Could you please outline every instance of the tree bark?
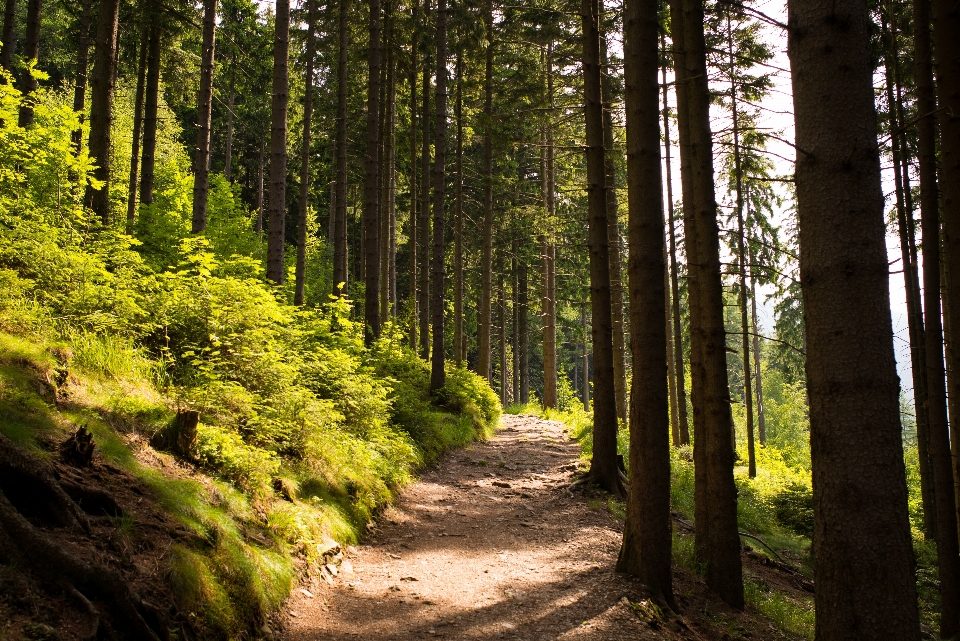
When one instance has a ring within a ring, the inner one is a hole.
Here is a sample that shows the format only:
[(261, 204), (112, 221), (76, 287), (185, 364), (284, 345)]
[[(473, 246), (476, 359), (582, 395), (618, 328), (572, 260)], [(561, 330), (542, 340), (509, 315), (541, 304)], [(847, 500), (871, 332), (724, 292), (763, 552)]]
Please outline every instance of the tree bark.
[(194, 187), (192, 233), (196, 234), (205, 231), (207, 223), (207, 204), (209, 187), (211, 120), (212, 112), (217, 0), (203, 0), (204, 9), (200, 79), (200, 88), (198, 102), (197, 140), (196, 155), (194, 161)]
[[(431, 180), (430, 171), (431, 162), (430, 143), (430, 91), (431, 87), (430, 50), (429, 45), (423, 52), (422, 85), (422, 104), (421, 175), (420, 179), (421, 189), (420, 218), (418, 226), (419, 240), (419, 284), (422, 312), (419, 318), (420, 354), (425, 361), (430, 359), (430, 348), (431, 301), (430, 292), (430, 214), (431, 210), (430, 189)], [(430, 0), (424, 0), (424, 35), (429, 35)]]
[[(614, 381), (617, 415), (620, 421), (627, 422), (626, 350), (624, 316), (624, 284), (622, 274), (622, 262), (616, 175), (616, 158), (618, 154), (615, 148), (612, 113), (613, 109), (613, 90), (610, 79), (606, 34), (601, 32), (600, 42), (601, 48), (601, 88), (603, 108), (603, 132), (605, 152), (604, 156), (606, 183), (606, 202), (610, 267), (611, 301)], [(602, 22), (603, 16), (603, 7), (601, 3), (600, 12)]]
[(119, 0), (104, 0), (100, 3), (98, 14), (97, 45), (95, 51), (94, 67), (91, 82), (91, 109), (89, 143), (89, 153), (92, 161), (97, 167), (93, 173), (94, 177), (103, 182), (103, 186), (97, 191), (88, 186), (85, 200), (104, 225), (108, 225), (110, 221), (110, 204), (109, 191), (112, 112), (114, 92), (114, 70), (117, 39), (119, 8)]
[(502, 256), (498, 258), (497, 274), (499, 279), (498, 290), (499, 342), (498, 347), (500, 380), (499, 378), (500, 396), (501, 404), (505, 407), (509, 402), (507, 391), (508, 372), (507, 367), (507, 336), (506, 303), (505, 285), (503, 271), (503, 261)]
[(16, 0), (5, 0), (3, 27), (2, 25), (2, 41), (0, 41), (0, 66), (8, 72), (12, 73), (12, 57), (15, 46), (15, 39), (14, 34), (16, 19)]
[(135, 100), (134, 123), (131, 148), (126, 221), (126, 233), (132, 236), (135, 228), (137, 204), (137, 192), (143, 123), (144, 99), (147, 60), (148, 40), (148, 29), (145, 25), (141, 32), (140, 49)]
[(484, 9), (485, 15), (487, 43), (485, 55), (484, 98), (483, 123), (484, 128), (483, 141), (483, 211), (480, 306), (478, 349), (478, 374), (492, 384), (491, 359), (491, 316), (493, 233), (493, 192), (492, 134), (493, 120), (492, 106), (493, 96), (493, 62), (494, 54), (493, 5), (492, 0), (486, 0)]
[(830, 7), (814, 0), (790, 0), (788, 4), (789, 35), (788, 48), (792, 68), (797, 150), (796, 179), (800, 233), (800, 264), (806, 332), (806, 363), (813, 471), (816, 608), (816, 636), (817, 640), (856, 638), (915, 640), (920, 637), (899, 414), (899, 391), (890, 314), (889, 281), (873, 84), (869, 9), (863, 0), (840, 0)]
[(308, 0), (308, 27), (306, 49), (306, 65), (304, 85), (303, 120), (303, 134), (301, 152), (300, 191), (297, 239), (297, 253), (295, 273), (295, 289), (294, 304), (299, 307), (305, 304), (305, 293), (307, 228), (309, 210), (310, 166), (310, 156), (314, 82), (314, 74), (316, 15), (316, 0)]
[(461, 367), (465, 359), (465, 344), (463, 316), (463, 297), (464, 289), (463, 266), (463, 102), (462, 98), (463, 72), (463, 57), (462, 52), (458, 46), (456, 62), (456, 95), (455, 112), (457, 132), (456, 137), (456, 157), (454, 243), (454, 354), (457, 367)]
[[(89, 42), (92, 0), (83, 0), (82, 5), (78, 33), (77, 66), (74, 93), (73, 111), (77, 113), (81, 124), (85, 118), (86, 91), (89, 55)], [(79, 154), (82, 139), (82, 130), (78, 129), (73, 132), (71, 139)]]
[(347, 170), (346, 129), (347, 93), (348, 86), (347, 69), (349, 45), (348, 0), (339, 0), (339, 52), (337, 78), (338, 86), (338, 101), (336, 123), (336, 205), (333, 240), (334, 248), (333, 275), (333, 295), (338, 296), (347, 291), (348, 274), (347, 247)]
[(414, 0), (412, 11), (413, 34), (411, 46), (410, 77), (410, 127), (409, 131), (410, 151), (410, 168), (409, 172), (410, 190), (410, 219), (408, 239), (410, 262), (409, 282), (411, 308), (412, 312), (409, 333), (409, 349), (416, 351), (418, 344), (419, 314), (420, 314), (418, 289), (419, 281), (418, 275), (419, 261), (419, 223), (418, 158), (417, 111), (418, 107), (417, 90), (419, 61), (418, 46), (420, 28), (419, 13), (419, 0)]
[(512, 363), (513, 367), (512, 374), (512, 396), (514, 404), (520, 401), (520, 378), (519, 374), (520, 364), (519, 306), (518, 296), (519, 288), (519, 277), (518, 259), (519, 245), (515, 230), (511, 250), (511, 277), (512, 281), (511, 294), (512, 322), (511, 326), (512, 332)]
[(522, 257), (519, 263), (518, 284), (518, 326), (517, 333), (519, 337), (519, 402), (525, 405), (529, 402), (530, 377), (529, 368), (529, 340), (528, 317), (529, 302), (527, 265)]
[(257, 217), (255, 225), (255, 231), (258, 235), (262, 233), (263, 229), (264, 215), (264, 173), (265, 169), (264, 146), (262, 139), (260, 145), (258, 163), (259, 168), (257, 182), (257, 201), (256, 205), (257, 213)]
[(756, 277), (751, 273), (751, 293), (752, 315), (752, 324), (754, 329), (753, 340), (753, 353), (756, 384), (757, 417), (758, 423), (758, 439), (762, 447), (766, 444), (766, 431), (762, 381), (760, 348), (757, 312), (756, 295)]
[(544, 139), (541, 168), (544, 208), (549, 232), (542, 237), (543, 289), (542, 299), (543, 317), (543, 372), (544, 384), (543, 403), (545, 408), (558, 409), (557, 382), (556, 309), (555, 267), (556, 261), (556, 249), (553, 236), (553, 230), (555, 214), (554, 159), (552, 120), (554, 111), (553, 78), (553, 43), (549, 43), (546, 52), (546, 97), (545, 102), (550, 109), (544, 129)]
[[(886, 95), (888, 103), (888, 124), (891, 134), (891, 145), (894, 175), (898, 232), (900, 237), (902, 269), (904, 275), (911, 360), (911, 369), (916, 417), (920, 476), (925, 538), (936, 540), (936, 507), (933, 480), (930, 467), (927, 411), (928, 407), (927, 397), (924, 328), (913, 234), (911, 228), (913, 214), (910, 212), (911, 226), (908, 226), (905, 200), (906, 190), (903, 178), (909, 175), (903, 170), (902, 124), (897, 111), (899, 102), (894, 96), (894, 68), (896, 63), (891, 64), (891, 58), (896, 56), (895, 44), (887, 25), (886, 11), (881, 10), (881, 28), (885, 43), (884, 63), (886, 80)], [(935, 133), (932, 119), (927, 118), (928, 122), (922, 124), (918, 146), (923, 153), (932, 153), (925, 147), (934, 144)], [(931, 101), (933, 90), (929, 85), (924, 89), (928, 95), (926, 99)], [(929, 170), (930, 156), (926, 158), (924, 169)], [(935, 171), (924, 179), (935, 181)], [(927, 68), (929, 82), (929, 64)]]
[(432, 323), (432, 348), (431, 391), (437, 391), (445, 385), (445, 298), (444, 294), (445, 258), (445, 167), (447, 126), (446, 103), (447, 79), (447, 0), (438, 0), (437, 12), (436, 57), (436, 110), (434, 128), (435, 145), (433, 207), (433, 239), (431, 307)]
[(156, 139), (158, 123), (159, 90), (160, 70), (160, 50), (162, 31), (161, 27), (155, 23), (150, 30), (148, 45), (146, 87), (143, 139), (140, 186), (140, 202), (144, 205), (149, 205), (153, 203), (154, 177), (156, 146)]
[(285, 261), (285, 250), (286, 242), (285, 231), (287, 155), (286, 151), (289, 78), (288, 65), (290, 13), (290, 0), (276, 0), (276, 10), (273, 63), (272, 111), (271, 118), (271, 145), (269, 198), (268, 202), (267, 279), (278, 285), (283, 284), (286, 276)]
[(677, 89), (680, 120), (682, 173), (686, 164), (687, 174), (684, 180), (685, 234), (687, 241), (689, 297), (691, 316), (691, 364), (694, 386), (695, 466), (701, 469), (695, 479), (696, 515), (698, 552), (705, 563), (707, 583), (722, 599), (735, 608), (743, 608), (743, 586), (737, 518), (736, 488), (733, 477), (732, 420), (727, 369), (723, 298), (709, 109), (710, 99), (706, 62), (703, 6), (696, 0), (675, 0), (670, 4), (675, 35), (678, 24), (682, 30), (681, 47), (674, 49), (682, 62)]
[[(960, 328), (960, 281), (960, 220), (960, 44), (960, 6), (943, 0), (933, 0), (934, 49), (937, 54), (937, 74), (936, 93), (939, 105), (941, 176), (941, 205), (947, 268), (949, 274), (947, 298), (956, 303), (946, 310), (950, 315), (950, 327)], [(940, 416), (935, 417), (933, 407), (940, 411), (940, 390), (935, 388), (931, 378), (942, 366), (942, 362), (931, 363), (942, 351), (939, 334), (932, 325), (931, 315), (939, 317), (934, 308), (925, 306), (925, 332), (928, 397), (930, 407), (928, 411), (931, 457), (934, 470), (938, 528), (938, 556), (940, 560), (941, 600), (941, 638), (947, 638), (960, 634), (960, 560), (957, 533), (959, 504), (954, 493), (952, 471), (949, 476), (946, 469), (951, 457), (945, 420), (939, 425)], [(924, 282), (929, 283), (926, 265), (927, 246), (924, 242)], [(925, 304), (932, 298), (934, 288), (927, 286), (924, 295)], [(934, 209), (930, 214), (930, 225), (934, 224), (936, 214)], [(926, 221), (926, 213), (921, 205), (921, 220)], [(921, 222), (926, 240), (927, 223)]]
[(234, 124), (234, 113), (236, 92), (235, 91), (235, 73), (233, 69), (233, 64), (236, 60), (231, 60), (231, 70), (230, 83), (228, 92), (227, 111), (227, 126), (225, 142), (225, 154), (224, 177), (228, 182), (232, 182), (232, 166), (233, 146)]
[(364, 299), (365, 343), (369, 346), (379, 337), (381, 321), (379, 306), (379, 171), (378, 155), (379, 133), (379, 104), (381, 15), (380, 0), (369, 0), (369, 33), (368, 56), (366, 152), (365, 165), (365, 196), (363, 226), (365, 292)]
[[(42, 0), (28, 0), (25, 38), (23, 55), (24, 65), (36, 65), (39, 53), (42, 6)], [(21, 105), (19, 115), (19, 127), (26, 127), (32, 125), (34, 121), (34, 113), (31, 95), (38, 87), (37, 78), (33, 75), (32, 69), (26, 68), (22, 76), (22, 94), (24, 101)]]
[(742, 333), (741, 338), (744, 384), (743, 395), (746, 412), (746, 424), (748, 455), (748, 474), (751, 479), (756, 477), (756, 459), (754, 439), (754, 426), (752, 380), (750, 356), (750, 342), (747, 297), (747, 272), (748, 264), (745, 238), (748, 232), (744, 222), (743, 205), (744, 207), (739, 121), (737, 86), (735, 74), (735, 62), (731, 22), (729, 9), (726, 17), (727, 29), (729, 76), (731, 88), (731, 112), (733, 128), (735, 182), (736, 186), (736, 210), (738, 230), (737, 245), (739, 264), (739, 303)]
[(670, 496), (670, 423), (667, 379), (668, 337), (664, 222), (661, 185), (658, 72), (658, 0), (627, 0), (624, 10), (624, 69), (626, 93), (627, 157), (629, 222), (628, 226), (629, 248), (628, 269), (631, 349), (633, 357), (633, 375), (630, 414), (630, 490), (627, 502), (627, 514), (617, 570), (640, 577), (655, 598), (664, 600), (673, 607)]
[(387, 99), (387, 125), (386, 158), (387, 168), (386, 191), (387, 233), (386, 251), (387, 255), (386, 275), (388, 308), (384, 315), (384, 319), (397, 316), (396, 230), (396, 75), (397, 69), (395, 31), (395, 5), (390, 5), (390, 42)]
[(604, 157), (604, 135), (600, 61), (599, 0), (583, 0), (581, 10), (583, 37), (584, 105), (586, 124), (587, 189), (589, 208), (590, 299), (592, 311), (592, 327), (594, 390), (593, 456), (589, 475), (598, 486), (617, 496), (624, 494), (617, 463), (617, 417), (614, 378), (609, 244), (608, 239), (606, 177)]

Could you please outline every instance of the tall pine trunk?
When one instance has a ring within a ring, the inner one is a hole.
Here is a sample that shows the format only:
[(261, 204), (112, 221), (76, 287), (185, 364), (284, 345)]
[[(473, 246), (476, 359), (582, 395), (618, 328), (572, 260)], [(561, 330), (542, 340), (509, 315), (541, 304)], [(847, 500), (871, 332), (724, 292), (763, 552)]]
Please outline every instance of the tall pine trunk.
[(365, 197), (362, 230), (363, 235), (365, 292), (364, 299), (365, 342), (368, 346), (379, 337), (381, 322), (379, 304), (379, 178), (378, 146), (379, 142), (379, 103), (381, 54), (380, 50), (381, 10), (379, 0), (369, 0), (369, 23), (366, 144), (365, 173)]
[(735, 62), (732, 29), (729, 10), (726, 17), (727, 29), (729, 75), (731, 95), (731, 113), (733, 129), (735, 186), (735, 203), (738, 229), (737, 240), (737, 248), (739, 275), (739, 307), (741, 318), (741, 339), (744, 385), (743, 396), (746, 413), (746, 423), (748, 454), (748, 474), (751, 479), (757, 477), (756, 464), (752, 384), (748, 311), (747, 282), (747, 273), (748, 265), (746, 243), (748, 231), (745, 224), (743, 211), (744, 205), (738, 102), (738, 91), (735, 74)]
[(310, 154), (313, 105), (316, 14), (315, 0), (308, 0), (308, 27), (306, 49), (306, 65), (304, 82), (303, 131), (301, 153), (299, 214), (297, 237), (297, 254), (295, 272), (295, 289), (294, 304), (301, 307), (304, 303), (305, 293), (307, 229), (309, 210), (310, 166)]
[[(92, 0), (83, 0), (82, 5), (78, 33), (77, 64), (74, 92), (73, 111), (78, 114), (80, 123), (85, 120), (85, 110), (86, 92), (88, 77), (89, 41), (92, 6)], [(82, 130), (78, 129), (73, 132), (71, 138), (78, 154), (82, 139)]]
[(607, 203), (601, 75), (599, 16), (600, 0), (583, 0), (581, 7), (583, 39), (584, 101), (586, 128), (587, 189), (589, 214), (588, 235), (590, 274), (590, 298), (592, 317), (592, 330), (594, 385), (593, 457), (589, 476), (598, 486), (615, 495), (623, 495), (623, 490), (617, 460), (617, 419), (616, 396), (614, 379), (610, 266), (607, 215)]
[(283, 284), (285, 277), (285, 247), (286, 243), (285, 230), (287, 156), (286, 149), (289, 76), (288, 66), (290, 13), (289, 0), (277, 0), (276, 9), (273, 66), (270, 178), (268, 208), (267, 279), (276, 284)]
[(158, 125), (160, 67), (160, 50), (162, 29), (155, 21), (150, 30), (148, 44), (145, 106), (140, 185), (140, 202), (144, 205), (149, 205), (153, 203), (153, 197), (157, 131)]
[(333, 243), (334, 247), (333, 274), (333, 295), (337, 296), (347, 291), (346, 287), (348, 280), (347, 235), (347, 127), (346, 121), (348, 80), (347, 73), (349, 46), (348, 0), (339, 0), (339, 51), (337, 77), (338, 89), (338, 97), (336, 123), (336, 168), (335, 187), (336, 191), (335, 202)]
[(463, 53), (458, 46), (456, 61), (456, 100), (455, 104), (456, 132), (455, 202), (454, 225), (454, 356), (457, 367), (461, 367), (465, 359), (465, 343), (463, 313), (464, 278), (463, 272), (463, 111), (462, 89), (463, 81)]
[(518, 283), (518, 328), (517, 332), (519, 336), (519, 368), (520, 390), (519, 402), (526, 405), (529, 401), (530, 380), (529, 361), (529, 351), (530, 345), (528, 323), (529, 300), (528, 283), (528, 272), (526, 262), (522, 257), (519, 264)]
[(198, 104), (197, 140), (196, 155), (194, 161), (194, 182), (192, 228), (194, 234), (205, 231), (207, 223), (207, 205), (209, 186), (211, 122), (213, 95), (213, 74), (214, 70), (217, 0), (203, 0), (204, 7), (200, 85)]
[(234, 64), (231, 64), (231, 70), (230, 83), (228, 91), (227, 110), (227, 125), (225, 141), (225, 154), (224, 177), (229, 182), (233, 180), (232, 172), (234, 125), (234, 115), (236, 91), (235, 90), (235, 73), (232, 68)]
[(115, 81), (115, 72), (119, 9), (119, 0), (102, 0), (99, 6), (98, 15), (97, 41), (91, 85), (91, 107), (89, 145), (89, 152), (91, 160), (96, 167), (92, 175), (104, 184), (98, 191), (88, 187), (85, 199), (105, 226), (110, 223), (110, 162), (112, 115)]
[[(36, 65), (38, 61), (42, 8), (42, 0), (28, 0), (25, 38), (23, 56), (24, 65)], [(32, 68), (23, 69), (22, 82), (22, 94), (24, 101), (21, 105), (19, 115), (19, 127), (26, 127), (33, 124), (34, 118), (33, 99), (31, 95), (38, 87), (37, 79), (32, 72)]]
[(12, 73), (12, 57), (15, 46), (15, 38), (14, 33), (16, 21), (16, 0), (6, 0), (4, 7), (4, 16), (2, 28), (2, 34), (0, 42), (0, 67), (7, 71)]
[(433, 210), (433, 245), (431, 289), (432, 342), (431, 391), (437, 391), (445, 385), (445, 304), (444, 287), (445, 265), (445, 186), (446, 174), (445, 169), (447, 124), (446, 107), (447, 75), (447, 0), (438, 0), (436, 36), (436, 109), (434, 129), (435, 144)]
[(624, 13), (624, 51), (626, 102), (629, 238), (628, 280), (629, 284), (631, 349), (633, 357), (633, 375), (630, 414), (630, 490), (627, 503), (627, 514), (617, 570), (640, 577), (655, 598), (664, 600), (673, 606), (671, 559), (670, 462), (667, 350), (668, 325), (664, 240), (665, 236), (661, 188), (658, 72), (659, 61), (657, 0), (627, 0)]
[[(627, 409), (626, 354), (624, 318), (624, 280), (622, 274), (622, 256), (618, 209), (619, 209), (616, 176), (616, 160), (618, 153), (615, 148), (612, 113), (613, 109), (613, 90), (610, 77), (606, 34), (601, 32), (601, 86), (603, 109), (603, 134), (605, 153), (606, 199), (610, 269), (613, 357), (615, 395), (618, 420), (628, 421)], [(603, 20), (603, 7), (601, 3), (601, 20)]]
[(148, 29), (145, 25), (142, 30), (138, 68), (134, 115), (134, 123), (130, 159), (130, 170), (129, 174), (126, 222), (126, 232), (130, 235), (134, 234), (136, 218), (140, 155), (143, 124), (144, 99), (147, 61), (148, 40), (147, 39)]
[(417, 94), (418, 72), (419, 67), (418, 46), (420, 29), (419, 14), (419, 0), (414, 0), (412, 10), (413, 33), (412, 37), (409, 80), (410, 86), (410, 125), (409, 129), (410, 157), (409, 174), (410, 188), (410, 220), (408, 229), (410, 306), (412, 311), (409, 332), (409, 348), (416, 351), (418, 344), (419, 312), (418, 279), (419, 257), (418, 245), (419, 241), (419, 221), (418, 162), (417, 150), (418, 146), (417, 123), (418, 98)]
[(545, 102), (549, 109), (544, 128), (541, 172), (542, 176), (543, 204), (548, 230), (542, 239), (542, 268), (543, 278), (542, 297), (543, 319), (542, 331), (543, 355), (543, 378), (544, 382), (543, 403), (545, 408), (558, 409), (557, 378), (556, 308), (555, 272), (556, 252), (553, 235), (555, 207), (553, 133), (552, 122), (554, 111), (552, 57), (554, 44), (550, 43), (547, 47), (546, 56), (546, 91)]
[[(681, 115), (681, 155), (688, 155), (688, 174), (684, 190), (685, 212), (685, 234), (688, 239), (688, 278), (690, 282), (691, 332), (691, 366), (693, 370), (695, 422), (695, 465), (701, 469), (695, 480), (695, 490), (698, 551), (706, 565), (706, 583), (734, 608), (743, 608), (743, 584), (737, 518), (737, 492), (733, 477), (733, 423), (730, 404), (726, 354), (726, 337), (713, 164), (703, 7), (697, 0), (676, 0), (671, 6), (671, 16), (677, 26), (675, 4), (682, 7), (680, 56), (683, 68), (678, 80), (687, 86), (682, 91), (678, 82), (678, 111)], [(686, 146), (683, 142), (684, 126), (686, 130)]]
[(915, 640), (920, 636), (899, 413), (899, 390), (890, 313), (889, 282), (873, 84), (869, 10), (864, 0), (841, 0), (830, 6), (814, 0), (790, 0), (788, 4), (789, 33), (788, 48), (792, 70), (797, 153), (796, 182), (800, 231), (800, 264), (806, 333), (806, 373), (809, 403), (814, 504), (816, 639), (821, 640), (856, 638)]
[[(431, 181), (430, 170), (431, 164), (430, 141), (430, 95), (431, 83), (430, 60), (430, 49), (428, 45), (423, 52), (422, 85), (422, 131), (420, 159), (421, 163), (421, 174), (420, 179), (421, 191), (420, 214), (418, 228), (419, 287), (421, 300), (421, 314), (419, 318), (420, 354), (425, 361), (430, 359), (430, 326), (431, 322), (430, 309), (430, 243)], [(424, 0), (424, 10), (423, 31), (425, 36), (429, 34), (430, 0)]]
[(492, 112), (493, 80), (494, 37), (493, 22), (493, 7), (492, 0), (486, 0), (484, 9), (486, 26), (487, 44), (485, 55), (484, 97), (483, 118), (483, 206), (481, 274), (481, 281), (478, 350), (478, 374), (492, 384), (491, 357), (491, 310), (492, 286), (493, 222), (493, 192), (492, 138), (493, 116)]
[[(756, 389), (758, 439), (761, 445), (766, 445), (766, 432), (764, 402), (762, 380), (758, 317), (757, 310), (756, 278), (755, 273), (751, 272), (751, 287), (752, 325), (754, 329), (753, 337), (753, 352)], [(756, 263), (751, 251), (751, 264)]]

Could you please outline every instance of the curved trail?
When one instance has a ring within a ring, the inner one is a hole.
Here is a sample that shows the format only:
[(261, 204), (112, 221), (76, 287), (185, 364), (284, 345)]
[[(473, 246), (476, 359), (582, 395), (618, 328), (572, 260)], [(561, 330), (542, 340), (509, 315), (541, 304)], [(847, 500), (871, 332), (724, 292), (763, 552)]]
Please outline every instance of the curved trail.
[(527, 416), (505, 416), (496, 438), (448, 454), (416, 483), (406, 489), (398, 503), (383, 515), (379, 531), (349, 556), (353, 571), (342, 571), (332, 587), (321, 582), (297, 591), (288, 604), (284, 638), (290, 641), (326, 640), (499, 639), (554, 640), (663, 639), (635, 615), (623, 597), (636, 601), (643, 597), (640, 583), (612, 572), (621, 541), (620, 525), (603, 509), (593, 509), (583, 496), (566, 491), (581, 448), (567, 440), (561, 424)]

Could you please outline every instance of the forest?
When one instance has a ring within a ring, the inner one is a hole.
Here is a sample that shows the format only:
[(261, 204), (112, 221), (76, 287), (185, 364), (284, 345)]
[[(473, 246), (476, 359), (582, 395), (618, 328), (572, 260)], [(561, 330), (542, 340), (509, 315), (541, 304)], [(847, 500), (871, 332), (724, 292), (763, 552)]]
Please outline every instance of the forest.
[[(772, 639), (956, 639), (960, 637), (960, 387), (951, 333), (960, 320), (960, 212), (960, 5), (948, 0), (785, 0), (521, 0), (300, 0), (4, 0), (0, 69), (0, 639), (175, 639), (342, 638), (284, 635), (297, 593), (356, 588), (344, 578), (389, 537), (393, 507), (418, 479), (534, 424), (510, 443), (525, 448), (560, 423), (578, 450), (561, 491), (616, 524), (610, 576), (635, 577), (645, 598), (623, 597), (653, 635), (622, 638), (722, 638), (758, 638), (727, 623), (745, 612)], [(504, 489), (515, 464), (500, 460), (475, 482)], [(699, 633), (667, 632), (684, 615)], [(791, 577), (785, 589), (765, 571)], [(712, 605), (692, 606), (692, 590)]]

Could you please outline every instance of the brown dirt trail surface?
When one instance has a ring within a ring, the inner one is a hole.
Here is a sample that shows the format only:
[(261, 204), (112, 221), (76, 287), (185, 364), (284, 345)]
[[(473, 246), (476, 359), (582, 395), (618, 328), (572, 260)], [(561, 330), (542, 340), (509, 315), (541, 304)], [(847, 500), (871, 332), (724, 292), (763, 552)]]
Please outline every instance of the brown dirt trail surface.
[[(579, 445), (566, 439), (562, 424), (529, 416), (505, 415), (496, 438), (449, 453), (404, 492), (399, 501), (382, 515), (378, 529), (359, 549), (348, 548), (347, 559), (330, 585), (316, 579), (296, 590), (285, 608), (282, 637), (288, 641), (338, 640), (491, 639), (558, 640), (787, 638), (764, 623), (752, 621), (740, 626), (742, 615), (711, 601), (710, 605), (732, 637), (708, 622), (673, 616), (647, 624), (649, 610), (631, 604), (648, 604), (642, 584), (614, 571), (623, 525), (605, 509), (605, 499), (592, 499), (569, 489), (580, 452)], [(678, 602), (700, 612), (704, 604), (699, 581), (678, 576)]]

